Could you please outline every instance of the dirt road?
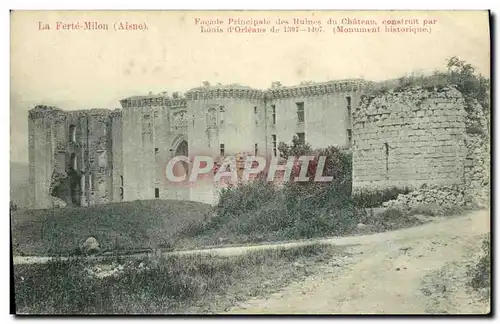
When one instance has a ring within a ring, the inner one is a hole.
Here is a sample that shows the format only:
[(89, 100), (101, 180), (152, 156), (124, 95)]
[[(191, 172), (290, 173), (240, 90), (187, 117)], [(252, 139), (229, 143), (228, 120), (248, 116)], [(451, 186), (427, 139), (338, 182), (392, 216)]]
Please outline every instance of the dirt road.
[(292, 284), (281, 291), (265, 298), (249, 300), (231, 309), (228, 313), (263, 314), (293, 314), (404, 314), (447, 313), (451, 314), (488, 313), (490, 305), (468, 291), (466, 271), (469, 264), (476, 259), (481, 245), (480, 235), (490, 232), (489, 211), (478, 211), (465, 216), (439, 221), (413, 228), (398, 231), (366, 236), (324, 240), (333, 244), (361, 244), (350, 248), (354, 259), (346, 268), (328, 264), (316, 275), (308, 278), (303, 282)]

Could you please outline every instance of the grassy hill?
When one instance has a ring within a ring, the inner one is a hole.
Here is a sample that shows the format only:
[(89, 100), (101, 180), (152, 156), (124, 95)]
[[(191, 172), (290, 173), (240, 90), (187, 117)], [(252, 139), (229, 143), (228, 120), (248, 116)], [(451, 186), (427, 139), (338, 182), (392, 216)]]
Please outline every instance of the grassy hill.
[(168, 248), (168, 243), (170, 236), (193, 222), (202, 221), (210, 209), (210, 205), (191, 201), (163, 200), (148, 200), (98, 205), (85, 208), (73, 208), (17, 211), (11, 214), (13, 255), (65, 255), (72, 254), (87, 237), (94, 236), (98, 241), (102, 249), (111, 250), (123, 250), (157, 248)]

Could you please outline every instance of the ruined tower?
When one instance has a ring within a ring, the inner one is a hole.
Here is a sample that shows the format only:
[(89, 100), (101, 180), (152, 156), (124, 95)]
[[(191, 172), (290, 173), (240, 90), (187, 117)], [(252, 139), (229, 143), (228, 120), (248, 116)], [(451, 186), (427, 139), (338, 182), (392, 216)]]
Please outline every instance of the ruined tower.
[(120, 136), (121, 127), (115, 119), (119, 120), (120, 112), (103, 109), (96, 109), (73, 111), (64, 111), (54, 107), (38, 106), (29, 111), (29, 126), (30, 208), (46, 208), (56, 205), (64, 205), (83, 206), (116, 201), (120, 201), (119, 179), (120, 167), (114, 168), (113, 161), (120, 165)]

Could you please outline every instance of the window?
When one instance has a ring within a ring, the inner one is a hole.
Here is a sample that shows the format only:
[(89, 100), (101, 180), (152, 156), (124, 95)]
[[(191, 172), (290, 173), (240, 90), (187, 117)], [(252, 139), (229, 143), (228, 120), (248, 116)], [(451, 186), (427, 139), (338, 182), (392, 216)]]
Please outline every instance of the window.
[(160, 197), (159, 188), (155, 188), (155, 198), (159, 198)]
[(224, 144), (220, 144), (220, 155), (223, 156), (224, 156), (225, 152), (225, 149)]
[(77, 170), (77, 162), (75, 153), (72, 153), (71, 155), (70, 162), (71, 160), (70, 165), (70, 166), (73, 170)]
[(90, 173), (89, 182), (89, 187), (92, 194), (96, 189), (95, 181), (95, 177), (94, 173)]
[(351, 118), (351, 98), (349, 95), (347, 98), (346, 96), (347, 106), (347, 112), (348, 120), (352, 119)]
[(347, 129), (347, 132), (348, 142), (350, 146), (352, 143), (352, 131), (351, 129)]
[(76, 142), (76, 126), (74, 125), (70, 125), (69, 130), (69, 141), (72, 142)]
[(219, 113), (220, 125), (223, 125), (224, 124), (224, 120), (225, 116), (224, 117), (225, 110), (224, 106), (220, 106), (219, 109)]
[(299, 143), (304, 144), (305, 144), (305, 133), (301, 132), (303, 133), (297, 133), (298, 138), (299, 142)]
[(123, 177), (123, 176), (120, 176), (120, 181), (122, 188), (124, 184)]
[(254, 156), (257, 156), (258, 154), (258, 143), (255, 143), (254, 146)]
[(158, 154), (159, 152), (159, 148), (155, 148), (155, 154)]
[(303, 123), (304, 121), (304, 103), (302, 102), (298, 102), (300, 103), (296, 103), (297, 109), (297, 114), (298, 122)]
[(272, 135), (272, 139), (273, 153), (274, 156), (277, 156), (277, 139), (276, 135)]
[(271, 105), (272, 111), (272, 124), (275, 125), (276, 125), (276, 107), (275, 105)]
[(254, 117), (255, 123), (257, 126), (258, 122), (258, 108), (256, 105), (254, 108)]

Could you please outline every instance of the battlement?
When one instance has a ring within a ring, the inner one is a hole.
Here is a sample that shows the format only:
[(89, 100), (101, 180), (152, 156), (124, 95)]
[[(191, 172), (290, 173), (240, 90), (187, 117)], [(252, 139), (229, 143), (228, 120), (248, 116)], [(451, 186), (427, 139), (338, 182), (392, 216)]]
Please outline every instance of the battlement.
[(30, 119), (42, 118), (44, 117), (57, 116), (64, 113), (64, 111), (54, 106), (38, 105), (33, 108), (33, 109), (29, 110), (28, 114)]
[(29, 110), (29, 118), (31, 119), (52, 117), (55, 118), (63, 119), (68, 116), (83, 117), (83, 116), (102, 117), (110, 117), (121, 116), (122, 112), (118, 108), (114, 110), (99, 108), (76, 110), (67, 111), (54, 106), (37, 105), (33, 109)]
[(324, 82), (323, 83), (305, 82), (297, 86), (285, 87), (281, 86), (279, 82), (274, 82), (272, 88), (264, 91), (266, 99), (277, 99), (293, 97), (298, 97), (319, 96), (332, 93), (355, 92), (363, 90), (366, 86), (370, 84), (369, 82), (362, 79), (352, 79), (350, 80), (344, 80)]
[(205, 82), (204, 86), (191, 89), (186, 94), (186, 99), (190, 100), (209, 99), (221, 99), (225, 98), (244, 99), (264, 99), (264, 94), (262, 90), (255, 89), (245, 86), (237, 84), (223, 85), (219, 84), (214, 86), (212, 86)]
[(162, 94), (162, 95), (137, 96), (128, 97), (120, 101), (123, 108), (130, 107), (135, 107), (158, 106), (165, 106), (174, 108), (177, 107), (182, 107), (186, 106), (186, 99), (181, 97), (175, 97), (177, 98), (167, 96)]

